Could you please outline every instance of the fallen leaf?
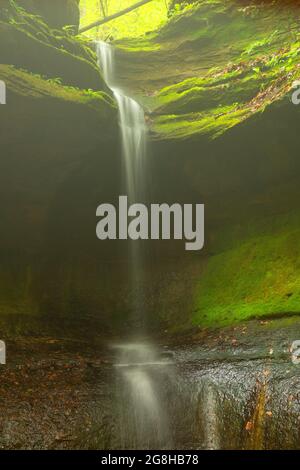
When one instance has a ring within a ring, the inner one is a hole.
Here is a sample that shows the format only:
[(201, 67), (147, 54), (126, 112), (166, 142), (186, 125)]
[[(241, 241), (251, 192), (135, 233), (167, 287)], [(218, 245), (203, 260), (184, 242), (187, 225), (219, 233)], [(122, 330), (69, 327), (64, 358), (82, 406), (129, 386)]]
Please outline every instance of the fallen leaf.
[(253, 426), (253, 425), (252, 421), (248, 421), (246, 424), (245, 429), (248, 431), (252, 430)]

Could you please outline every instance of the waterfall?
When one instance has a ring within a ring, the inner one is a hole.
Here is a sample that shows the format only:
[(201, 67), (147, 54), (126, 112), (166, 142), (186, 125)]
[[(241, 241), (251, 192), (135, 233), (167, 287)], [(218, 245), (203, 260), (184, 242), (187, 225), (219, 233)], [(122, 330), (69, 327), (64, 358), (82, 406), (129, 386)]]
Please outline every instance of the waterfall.
[[(166, 394), (166, 382), (170, 382), (169, 362), (160, 355), (153, 346), (146, 343), (135, 341), (115, 346), (117, 357), (115, 366), (116, 370), (116, 386), (118, 417), (118, 430), (122, 448), (148, 449), (153, 448), (170, 448), (171, 442), (168, 418), (165, 408), (168, 401)], [(107, 84), (114, 94), (119, 110), (119, 120), (124, 166), (126, 191), (130, 204), (139, 202), (145, 195), (146, 154), (146, 128), (144, 112), (141, 106), (133, 99), (127, 96), (116, 84), (114, 69), (115, 60), (113, 47), (106, 43), (98, 41), (96, 45), (98, 60)], [(142, 255), (139, 241), (133, 241), (130, 246), (130, 274), (131, 286), (135, 299), (133, 309), (138, 312), (140, 323), (145, 323), (145, 307), (143, 299), (136, 288), (138, 283), (142, 285), (141, 278), (143, 274)]]
[(130, 204), (137, 202), (144, 192), (145, 177), (146, 135), (146, 128), (144, 112), (143, 108), (133, 99), (125, 95), (120, 88), (116, 86), (115, 80), (114, 65), (115, 61), (114, 54), (114, 48), (105, 42), (99, 41), (97, 44), (97, 52), (99, 64), (102, 68), (104, 78), (108, 87), (112, 90), (118, 105), (123, 154), (125, 167), (126, 183), (126, 189)]
[(147, 449), (170, 448), (172, 444), (170, 433), (168, 416), (166, 410), (166, 402), (168, 398), (168, 391), (165, 384), (170, 384), (170, 369), (171, 363), (160, 355), (158, 351), (152, 345), (145, 343), (129, 343), (114, 346), (118, 349), (118, 361), (115, 365), (119, 372), (117, 379), (119, 418), (119, 437), (122, 449)]
[[(124, 176), (123, 181), (129, 204), (141, 202), (146, 192), (146, 127), (144, 111), (142, 107), (133, 99), (125, 94), (116, 84), (115, 72), (114, 68), (115, 60), (115, 51), (112, 46), (102, 41), (97, 41), (96, 48), (98, 63), (102, 70), (104, 78), (106, 83), (113, 93), (118, 105), (120, 133), (122, 148)], [(129, 288), (132, 295), (132, 320), (136, 325), (140, 324), (142, 328), (146, 322), (144, 295), (141, 286), (145, 284), (144, 275), (143, 256), (140, 241), (135, 241), (130, 243), (130, 257), (128, 277), (129, 279)]]

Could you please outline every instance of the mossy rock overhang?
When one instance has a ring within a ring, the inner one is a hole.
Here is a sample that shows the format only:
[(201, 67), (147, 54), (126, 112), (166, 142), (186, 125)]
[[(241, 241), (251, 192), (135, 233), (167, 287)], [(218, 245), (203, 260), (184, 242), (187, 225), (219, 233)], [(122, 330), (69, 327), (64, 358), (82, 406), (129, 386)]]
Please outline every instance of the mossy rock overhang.
[(15, 66), (49, 78), (56, 78), (64, 84), (85, 89), (102, 90), (111, 93), (104, 81), (98, 66), (96, 55), (88, 44), (75, 38), (66, 31), (53, 29), (38, 16), (34, 15), (19, 7), (16, 3), (9, 1), (9, 8), (1, 8), (0, 13), (0, 53), (1, 63)]
[(116, 73), (124, 87), (130, 88), (149, 110), (149, 122), (152, 122), (153, 138), (162, 139), (182, 139), (204, 134), (213, 138), (257, 112), (262, 111), (267, 106), (289, 94), (293, 83), (299, 77), (300, 39), (297, 18), (300, 13), (299, 2), (265, 2), (247, 1), (242, 3), (234, 0), (224, 1), (220, 0), (208, 1), (203, 0), (194, 3), (180, 14), (175, 15), (159, 32), (150, 33), (141, 39), (124, 40), (116, 42), (118, 60)]

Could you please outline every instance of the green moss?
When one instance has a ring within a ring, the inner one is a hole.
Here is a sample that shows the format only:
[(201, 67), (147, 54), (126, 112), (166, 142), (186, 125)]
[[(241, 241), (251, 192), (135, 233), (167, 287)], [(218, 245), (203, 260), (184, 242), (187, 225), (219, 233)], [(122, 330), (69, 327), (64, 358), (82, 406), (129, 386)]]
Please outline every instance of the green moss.
[(209, 113), (201, 113), (197, 114), (193, 113), (178, 116), (176, 115), (172, 115), (162, 116), (158, 118), (152, 129), (157, 133), (155, 134), (162, 133), (169, 138), (186, 138), (198, 133), (204, 134), (214, 138), (220, 135), (227, 130), (243, 120), (247, 116), (247, 112), (242, 109), (237, 109), (237, 105), (233, 105), (227, 107), (217, 108)]
[[(209, 258), (199, 284), (193, 322), (194, 324), (206, 326), (221, 326), (256, 317), (293, 313), (300, 314), (300, 217), (298, 213), (282, 216), (276, 216), (258, 220), (252, 220), (250, 224), (243, 229), (243, 234), (238, 235), (240, 228), (235, 229), (229, 229), (230, 239), (234, 239), (234, 245), (228, 241), (227, 249), (223, 245), (223, 250)], [(222, 237), (227, 238), (223, 230)]]
[(140, 38), (136, 38), (125, 40), (119, 41), (121, 42), (115, 41), (115, 45), (120, 49), (124, 51), (129, 53), (132, 52), (151, 52), (160, 50), (161, 46), (157, 43), (150, 40), (156, 37), (156, 33), (151, 33), (146, 37)]
[(164, 88), (158, 96), (158, 104), (154, 114), (154, 131), (165, 138), (180, 138), (189, 136), (196, 133), (207, 134), (214, 137), (221, 134), (234, 125), (238, 124), (246, 118), (258, 112), (264, 111), (267, 106), (289, 95), (293, 81), (297, 79), (299, 75), (300, 43), (297, 41), (276, 55), (272, 54), (266, 54), (262, 57), (229, 65), (225, 70), (213, 69), (205, 77), (188, 79), (175, 85)]
[(0, 65), (0, 74), (2, 78), (8, 85), (11, 92), (20, 96), (31, 98), (51, 98), (76, 104), (84, 104), (94, 108), (100, 112), (103, 107), (110, 107), (116, 111), (117, 111), (116, 106), (112, 98), (104, 92), (89, 90), (83, 90), (75, 87), (65, 86), (58, 80), (52, 79), (48, 79), (39, 75), (15, 68), (14, 66), (4, 65)]

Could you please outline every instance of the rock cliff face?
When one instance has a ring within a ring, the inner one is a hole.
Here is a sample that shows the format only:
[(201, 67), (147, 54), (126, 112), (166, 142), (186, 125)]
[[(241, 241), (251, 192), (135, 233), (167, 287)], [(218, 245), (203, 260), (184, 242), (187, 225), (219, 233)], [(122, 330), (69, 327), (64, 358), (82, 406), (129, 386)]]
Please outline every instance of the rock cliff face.
[(27, 11), (35, 15), (39, 15), (51, 28), (60, 29), (66, 26), (71, 26), (74, 32), (78, 31), (80, 18), (79, 5), (79, 0), (18, 0), (15, 2)]
[[(94, 51), (65, 32), (52, 30), (40, 17), (33, 16), (26, 10), (21, 9), (17, 3), (9, 1), (0, 9), (0, 79), (5, 82), (7, 91), (7, 104), (0, 107), (0, 137), (2, 149), (0, 160), (1, 199), (0, 272), (0, 317), (1, 328), (10, 323), (15, 327), (18, 323), (17, 316), (32, 318), (36, 314), (51, 316), (50, 311), (69, 311), (69, 296), (66, 292), (65, 279), (68, 283), (77, 269), (70, 267), (87, 242), (73, 224), (78, 215), (85, 232), (94, 240), (94, 214), (98, 201), (114, 190), (105, 181), (118, 180), (118, 139), (117, 108), (99, 70)], [(63, 219), (66, 215), (71, 225), (67, 231)], [(67, 258), (60, 257), (64, 251)], [(90, 263), (87, 255), (84, 262)], [(88, 221), (81, 219), (82, 214)]]

